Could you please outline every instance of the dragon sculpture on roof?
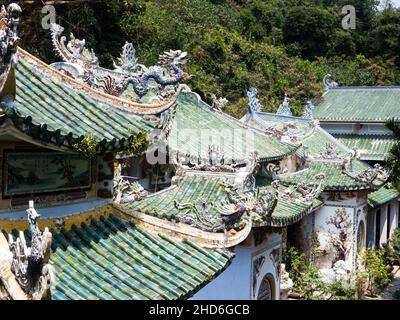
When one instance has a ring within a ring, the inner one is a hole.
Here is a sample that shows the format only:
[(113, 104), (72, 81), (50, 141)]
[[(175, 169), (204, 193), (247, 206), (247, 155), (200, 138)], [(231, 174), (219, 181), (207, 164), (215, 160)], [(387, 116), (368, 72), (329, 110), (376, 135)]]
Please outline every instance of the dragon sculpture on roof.
[(148, 67), (139, 63), (136, 55), (136, 51), (131, 43), (126, 42), (122, 48), (122, 52), (120, 56), (114, 64), (114, 71), (100, 67), (98, 59), (93, 51), (86, 48), (86, 41), (78, 39), (71, 33), (69, 42), (66, 45), (66, 37), (62, 35), (64, 28), (57, 24), (52, 24), (51, 29), (51, 35), (54, 48), (63, 61), (52, 64), (51, 66), (60, 71), (80, 81), (93, 88), (118, 97), (128, 97), (135, 102), (142, 103), (145, 96), (152, 90), (152, 94), (147, 98), (153, 103), (160, 103), (170, 100), (176, 93), (176, 85), (190, 77), (183, 69), (186, 63), (187, 52), (179, 50), (169, 50), (160, 55), (158, 61), (157, 65)]
[(325, 75), (323, 79), (323, 83), (325, 87), (326, 90), (338, 87), (338, 83), (337, 83), (333, 81), (332, 82), (332, 78), (331, 74), (326, 74), (328, 75)]

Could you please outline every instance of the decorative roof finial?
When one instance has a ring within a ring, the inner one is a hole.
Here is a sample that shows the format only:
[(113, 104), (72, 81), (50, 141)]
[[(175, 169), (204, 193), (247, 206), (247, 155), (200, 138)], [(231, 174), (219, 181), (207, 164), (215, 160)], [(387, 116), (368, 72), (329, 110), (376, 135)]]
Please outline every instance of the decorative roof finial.
[(313, 115), (314, 103), (313, 105), (312, 101), (308, 101), (303, 115), (302, 118), (307, 119), (313, 120), (311, 119), (313, 119)]
[(330, 79), (332, 78), (331, 74), (326, 74), (328, 75), (325, 75), (323, 79), (323, 83), (325, 87), (326, 90), (330, 90), (329, 89), (338, 87), (338, 83), (335, 82)]
[(46, 227), (43, 233), (39, 230), (38, 221), (40, 214), (35, 210), (33, 201), (29, 201), (29, 207), (26, 211), (31, 235), (30, 247), (28, 247), (23, 230), (19, 232), (19, 236), (14, 240), (13, 236), (9, 233), (8, 248), (4, 238), (1, 240), (2, 234), (0, 234), (0, 255), (7, 255), (7, 259), (0, 259), (0, 280), (5, 284), (6, 294), (10, 299), (37, 300), (50, 296), (50, 287), (54, 279), (51, 265), (48, 263), (50, 259), (52, 235)]
[(3, 90), (10, 70), (15, 66), (17, 59), (15, 54), (17, 50), (17, 45), (20, 39), (18, 35), (17, 27), (19, 23), (19, 16), (22, 11), (19, 5), (12, 3), (7, 6), (7, 10), (4, 6), (1, 7), (0, 14), (0, 93), (3, 97), (11, 92), (5, 93), (4, 94)]
[(279, 115), (292, 116), (292, 111), (291, 113), (290, 105), (289, 103), (290, 99), (287, 94), (286, 92), (285, 94), (283, 103), (279, 106), (277, 113)]
[(114, 62), (114, 66), (115, 70), (124, 73), (134, 73), (139, 68), (137, 56), (136, 58), (136, 51), (132, 44), (133, 43), (125, 42), (124, 46), (122, 48), (122, 52), (119, 58), (117, 63)]
[(217, 98), (215, 94), (211, 94), (212, 104), (211, 103), (212, 108), (217, 109), (217, 110), (222, 111), (225, 107), (229, 101), (228, 100), (228, 99), (222, 97), (218, 98)]
[(255, 112), (261, 112), (262, 108), (262, 106), (258, 98), (257, 97), (258, 90), (256, 88), (252, 87), (247, 91), (248, 101), (248, 109), (250, 113)]

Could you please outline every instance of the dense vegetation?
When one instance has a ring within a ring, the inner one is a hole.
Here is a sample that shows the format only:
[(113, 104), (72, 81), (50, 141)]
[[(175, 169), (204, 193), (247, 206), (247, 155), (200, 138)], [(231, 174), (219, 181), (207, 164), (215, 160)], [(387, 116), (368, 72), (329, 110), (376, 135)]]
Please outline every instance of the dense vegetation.
[[(266, 111), (274, 111), (282, 100), (285, 91), (292, 97), (292, 104), (297, 114), (301, 113), (306, 101), (323, 91), (322, 78), (327, 72), (331, 73), (335, 81), (342, 85), (387, 85), (400, 83), (399, 60), (400, 11), (389, 6), (386, 10), (378, 10), (376, 0), (148, 0), (102, 0), (56, 5), (57, 21), (66, 28), (66, 34), (72, 31), (79, 38), (85, 38), (89, 47), (93, 48), (104, 66), (112, 67), (112, 60), (118, 56), (125, 41), (133, 42), (137, 50), (140, 63), (154, 64), (162, 51), (169, 49), (180, 49), (188, 51), (190, 59), (186, 69), (193, 75), (188, 84), (208, 101), (212, 93), (226, 97), (230, 102), (226, 108), (227, 112), (239, 118), (246, 110), (246, 90), (251, 86), (257, 87)], [(59, 59), (52, 50), (49, 31), (41, 29), (41, 2), (37, 1), (32, 4), (20, 3), (24, 11), (21, 26), (22, 46), (49, 63)], [(341, 25), (342, 18), (341, 7), (352, 3), (356, 8), (357, 18), (356, 30), (344, 30)]]

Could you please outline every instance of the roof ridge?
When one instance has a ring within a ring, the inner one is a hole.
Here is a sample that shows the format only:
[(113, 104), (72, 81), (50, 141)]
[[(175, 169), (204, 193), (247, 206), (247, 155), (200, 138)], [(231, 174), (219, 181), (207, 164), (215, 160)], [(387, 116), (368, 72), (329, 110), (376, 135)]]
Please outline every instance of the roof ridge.
[(388, 86), (345, 86), (335, 87), (329, 88), (326, 92), (330, 91), (347, 90), (356, 90), (360, 89), (369, 90), (400, 90), (400, 85), (392, 86), (386, 85)]
[[(18, 46), (17, 54), (27, 57), (32, 60), (36, 63), (65, 80), (66, 80), (66, 83), (71, 84), (80, 88), (88, 91), (96, 95), (99, 100), (103, 100), (103, 102), (107, 102), (115, 107), (116, 105), (115, 103), (123, 104), (123, 106), (133, 108), (133, 109), (137, 108), (136, 112), (143, 112), (143, 109), (156, 109), (160, 112), (164, 110), (158, 110), (161, 109), (165, 109), (168, 105), (172, 105), (177, 98), (178, 94), (174, 95), (174, 97), (165, 102), (161, 104), (142, 104), (135, 102), (119, 98), (101, 91), (94, 89), (71, 77), (55, 69), (40, 59), (31, 54)], [(92, 96), (95, 100), (97, 98)]]
[(196, 99), (197, 103), (205, 107), (206, 107), (213, 112), (220, 115), (233, 122), (241, 127), (245, 129), (249, 129), (259, 133), (267, 137), (270, 137), (276, 140), (281, 143), (281, 144), (299, 148), (301, 144), (293, 144), (286, 142), (282, 141), (271, 135), (265, 132), (264, 131), (253, 126), (245, 123), (241, 121), (241, 120), (229, 115), (222, 111), (216, 109), (211, 106), (203, 100), (199, 94), (193, 91), (188, 91), (190, 92), (185, 92), (185, 94), (194, 96)]

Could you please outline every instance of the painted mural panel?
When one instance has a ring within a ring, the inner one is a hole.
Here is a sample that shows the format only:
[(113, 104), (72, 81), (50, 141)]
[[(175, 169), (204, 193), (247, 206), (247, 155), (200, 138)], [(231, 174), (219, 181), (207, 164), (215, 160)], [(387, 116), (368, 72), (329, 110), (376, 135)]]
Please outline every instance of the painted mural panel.
[(77, 154), (66, 154), (50, 152), (43, 153), (27, 152), (6, 152), (4, 159), (4, 174), (3, 193), (5, 196), (18, 195), (65, 190), (79, 189), (83, 188), (90, 187), (90, 161), (87, 157)]

